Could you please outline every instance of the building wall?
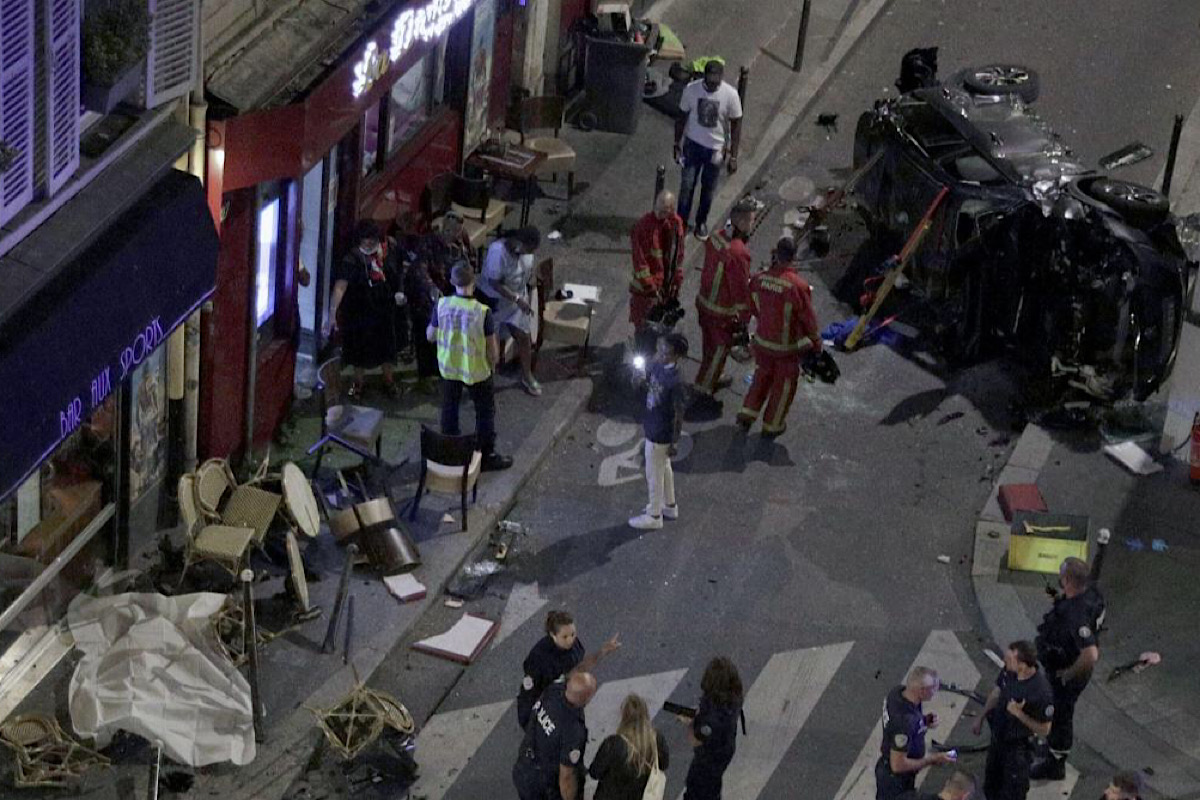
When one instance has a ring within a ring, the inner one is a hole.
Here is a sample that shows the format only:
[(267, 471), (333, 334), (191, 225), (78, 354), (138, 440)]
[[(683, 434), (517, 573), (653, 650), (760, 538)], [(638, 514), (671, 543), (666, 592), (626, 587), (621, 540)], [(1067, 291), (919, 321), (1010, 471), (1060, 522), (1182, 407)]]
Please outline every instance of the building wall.
[(269, 3), (264, 0), (203, 0), (201, 8), (203, 53), (206, 61), (218, 52), (236, 36), (249, 28), (272, 11), (284, 6), (295, 5), (295, 0), (275, 0)]

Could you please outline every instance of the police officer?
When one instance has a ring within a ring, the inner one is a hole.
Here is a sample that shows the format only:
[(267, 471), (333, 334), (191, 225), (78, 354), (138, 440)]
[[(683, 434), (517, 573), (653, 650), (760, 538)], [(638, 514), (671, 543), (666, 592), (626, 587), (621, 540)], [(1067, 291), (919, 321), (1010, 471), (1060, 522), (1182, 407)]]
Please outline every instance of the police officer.
[(937, 672), (930, 667), (916, 666), (909, 673), (904, 684), (893, 688), (886, 697), (882, 721), (881, 756), (875, 767), (877, 800), (893, 800), (903, 793), (914, 789), (917, 775), (921, 769), (931, 765), (949, 763), (953, 759), (946, 753), (926, 754), (925, 737), (927, 730), (937, 725), (937, 717), (935, 713), (925, 714), (921, 703), (932, 701), (940, 685)]
[(972, 728), (976, 735), (981, 734), (983, 719), (987, 719), (992, 734), (985, 769), (984, 792), (987, 800), (1024, 800), (1028, 791), (1034, 737), (1048, 735), (1055, 711), (1050, 683), (1038, 665), (1036, 649), (1032, 643), (1022, 640), (1009, 644), (1004, 657), (1005, 667), (1000, 673), (984, 707), (984, 715), (976, 720)]
[(549, 686), (573, 671), (592, 672), (601, 659), (620, 648), (619, 638), (615, 635), (601, 647), (598, 653), (586, 657), (584, 646), (578, 636), (575, 623), (571, 614), (562, 610), (554, 610), (548, 613), (545, 623), (546, 634), (530, 651), (523, 663), (524, 676), (516, 704), (519, 724), (522, 730), (526, 728), (535, 703)]
[(721, 800), (724, 774), (736, 751), (737, 722), (742, 713), (744, 691), (739, 672), (728, 657), (715, 657), (708, 663), (701, 682), (702, 694), (695, 717), (691, 719), (681, 718), (687, 725), (688, 737), (693, 749), (693, 758), (686, 777), (684, 800)]
[(551, 685), (533, 706), (532, 714), (513, 769), (513, 781), (521, 800), (581, 800), (583, 793), (583, 756), (588, 734), (584, 719), (584, 709), (597, 690), (597, 681), (589, 672), (572, 672), (567, 680)]
[(936, 794), (911, 790), (900, 795), (899, 800), (973, 800), (978, 790), (977, 782), (973, 775), (957, 770), (946, 783), (940, 793)]
[(1089, 681), (1099, 655), (1097, 635), (1105, 613), (1104, 600), (1097, 588), (1091, 584), (1088, 565), (1078, 558), (1066, 558), (1061, 565), (1059, 582), (1062, 590), (1039, 626), (1036, 641), (1037, 653), (1053, 691), (1055, 716), (1048, 739), (1049, 757), (1035, 765), (1032, 774), (1033, 779), (1061, 780), (1065, 774), (1065, 762), (1073, 742), (1073, 715), (1076, 702)]

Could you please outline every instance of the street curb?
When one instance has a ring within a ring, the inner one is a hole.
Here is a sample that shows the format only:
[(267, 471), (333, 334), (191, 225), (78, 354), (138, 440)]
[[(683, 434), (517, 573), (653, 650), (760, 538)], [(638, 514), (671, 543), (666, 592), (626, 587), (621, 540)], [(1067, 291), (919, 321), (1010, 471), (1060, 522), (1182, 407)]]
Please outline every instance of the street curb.
[[(1000, 486), (1010, 483), (1036, 483), (1054, 445), (1053, 437), (1037, 425), (1029, 424), (1023, 431), (1006, 464), (993, 484), (989, 499), (981, 510), (975, 526), (972, 583), (987, 634), (998, 648), (1018, 639), (1033, 640), (1037, 623), (1026, 612), (1015, 587), (1000, 581), (1000, 571), (1008, 549), (1010, 528), (999, 508), (997, 497)], [(1200, 762), (1165, 741), (1117, 707), (1100, 682), (1095, 680), (1096, 686), (1082, 695), (1077, 705), (1076, 738), (1117, 768), (1145, 770), (1148, 784), (1165, 796), (1180, 797), (1200, 792)]]

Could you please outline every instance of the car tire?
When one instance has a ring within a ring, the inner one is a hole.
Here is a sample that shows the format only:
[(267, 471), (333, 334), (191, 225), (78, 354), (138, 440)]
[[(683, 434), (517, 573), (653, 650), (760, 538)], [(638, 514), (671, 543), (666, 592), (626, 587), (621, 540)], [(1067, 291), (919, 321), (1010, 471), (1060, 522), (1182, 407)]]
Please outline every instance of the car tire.
[(963, 82), (966, 89), (972, 93), (996, 96), (1016, 95), (1025, 103), (1029, 104), (1036, 101), (1040, 93), (1040, 82), (1038, 74), (1033, 70), (1018, 64), (997, 63), (973, 68), (964, 71)]
[(1154, 226), (1165, 220), (1170, 212), (1169, 198), (1152, 188), (1122, 180), (1105, 177), (1099, 177), (1080, 186), (1086, 194), (1117, 212), (1135, 226)]

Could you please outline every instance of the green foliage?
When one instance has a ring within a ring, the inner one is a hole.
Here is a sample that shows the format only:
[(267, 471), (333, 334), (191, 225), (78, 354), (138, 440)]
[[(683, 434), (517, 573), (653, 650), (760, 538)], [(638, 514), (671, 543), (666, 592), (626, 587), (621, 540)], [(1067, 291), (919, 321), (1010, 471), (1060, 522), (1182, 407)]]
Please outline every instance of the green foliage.
[(145, 58), (149, 43), (149, 16), (147, 0), (110, 0), (86, 15), (82, 27), (82, 68), (86, 81), (96, 85), (113, 85), (122, 74)]

